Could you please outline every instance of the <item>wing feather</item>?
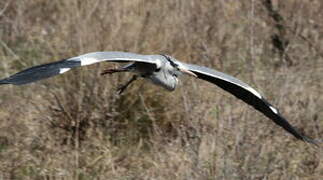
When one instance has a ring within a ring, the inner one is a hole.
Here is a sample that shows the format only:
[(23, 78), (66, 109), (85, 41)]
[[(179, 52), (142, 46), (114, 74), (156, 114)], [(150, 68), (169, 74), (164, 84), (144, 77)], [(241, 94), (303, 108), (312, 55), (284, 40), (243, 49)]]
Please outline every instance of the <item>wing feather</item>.
[(106, 61), (113, 62), (140, 62), (153, 64), (159, 67), (161, 63), (158, 59), (159, 55), (142, 55), (133, 53), (123, 52), (93, 52), (90, 53), (55, 62), (50, 63), (36, 66), (26, 69), (11, 76), (7, 78), (0, 80), (0, 84), (8, 84), (21, 85), (26, 84), (58, 75), (66, 72), (74, 68), (78, 67)]
[(198, 78), (205, 80), (214, 84), (218, 86), (226, 91), (230, 93), (239, 99), (250, 105), (270, 119), (297, 138), (297, 139), (317, 145), (317, 141), (303, 135), (292, 126), (279, 112), (276, 108), (272, 105), (262, 96), (255, 90), (247, 84), (231, 76), (215, 70), (205, 67), (189, 64), (184, 64), (187, 68), (189, 70), (197, 74)]

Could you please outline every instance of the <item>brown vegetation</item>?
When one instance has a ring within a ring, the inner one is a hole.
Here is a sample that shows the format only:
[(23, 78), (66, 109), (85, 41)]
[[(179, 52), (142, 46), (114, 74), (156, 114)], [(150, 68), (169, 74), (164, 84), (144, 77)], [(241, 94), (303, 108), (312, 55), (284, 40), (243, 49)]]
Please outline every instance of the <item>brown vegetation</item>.
[[(0, 86), (0, 179), (227, 179), (323, 179), (323, 163), (321, 150), (297, 140), (255, 110), (213, 85), (184, 77), (181, 86), (174, 92), (170, 93), (143, 81), (135, 83), (120, 97), (115, 92), (118, 85), (130, 78), (130, 74), (118, 74), (100, 78), (100, 70), (112, 64), (100, 64), (69, 72), (65, 75), (25, 86)], [(277, 1), (195, 0), (120, 0), (116, 1), (92, 0), (58, 0), (54, 1), (38, 0), (1, 0), (0, 5), (0, 77), (4, 77), (27, 67), (93, 51), (128, 51), (146, 54), (167, 53), (183, 61), (208, 66), (235, 76), (259, 90), (275, 105), (290, 122), (306, 134), (321, 139), (323, 135), (323, 48), (322, 0), (307, 1), (291, 0)]]

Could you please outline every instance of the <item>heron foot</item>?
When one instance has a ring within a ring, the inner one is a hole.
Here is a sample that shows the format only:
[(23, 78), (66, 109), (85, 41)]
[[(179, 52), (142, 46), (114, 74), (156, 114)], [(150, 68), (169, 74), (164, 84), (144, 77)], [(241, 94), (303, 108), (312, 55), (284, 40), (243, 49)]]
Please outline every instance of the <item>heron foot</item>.
[(137, 75), (135, 75), (125, 84), (120, 86), (117, 90), (117, 92), (119, 95), (123, 93), (126, 88), (134, 81), (138, 78)]

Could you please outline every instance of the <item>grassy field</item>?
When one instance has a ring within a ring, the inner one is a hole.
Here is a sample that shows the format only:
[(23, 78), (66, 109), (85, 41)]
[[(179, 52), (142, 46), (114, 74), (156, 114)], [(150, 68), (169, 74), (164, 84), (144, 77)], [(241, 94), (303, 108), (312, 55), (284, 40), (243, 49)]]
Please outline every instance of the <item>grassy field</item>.
[[(181, 180), (199, 179), (248, 180), (297, 179), (315, 180), (323, 179), (323, 150), (298, 141), (264, 116), (214, 85), (184, 76), (178, 89), (170, 93), (141, 80), (132, 85), (122, 96), (117, 95), (116, 88), (131, 77), (128, 73), (101, 77), (99, 72), (116, 64), (99, 64), (75, 70), (54, 78), (23, 86), (0, 86), (0, 179), (50, 179), (168, 179)], [(296, 0), (251, 0), (247, 1), (225, 0), (120, 0), (116, 1), (108, 0), (1, 0), (0, 5), (0, 77), (4, 77), (28, 67), (94, 51), (127, 51), (146, 54), (169, 54), (182, 61), (207, 66), (235, 76), (261, 92), (299, 130), (316, 139), (323, 138), (323, 2), (319, 0), (304, 1)]]

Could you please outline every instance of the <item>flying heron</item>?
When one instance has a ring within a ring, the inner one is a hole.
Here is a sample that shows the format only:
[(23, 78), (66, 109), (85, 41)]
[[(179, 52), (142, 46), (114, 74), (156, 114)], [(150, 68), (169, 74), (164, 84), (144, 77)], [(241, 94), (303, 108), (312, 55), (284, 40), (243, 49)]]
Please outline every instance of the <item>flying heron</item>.
[(21, 85), (26, 84), (57, 75), (62, 74), (76, 67), (89, 65), (105, 61), (109, 62), (128, 63), (127, 65), (114, 69), (107, 69), (102, 72), (102, 75), (115, 73), (118, 72), (133, 72), (134, 74), (132, 78), (125, 84), (118, 89), (120, 94), (133, 82), (138, 78), (144, 78), (149, 80), (153, 83), (170, 91), (174, 91), (178, 83), (178, 76), (185, 74), (201, 79), (205, 80), (218, 86), (256, 109), (287, 131), (299, 140), (317, 145), (318, 141), (317, 141), (302, 134), (293, 127), (279, 112), (276, 108), (272, 105), (258, 92), (247, 84), (231, 76), (206, 67), (181, 62), (170, 56), (166, 55), (144, 55), (126, 52), (94, 52), (46, 64), (35, 66), (24, 70), (4, 79), (0, 80), (0, 84), (6, 84)]

